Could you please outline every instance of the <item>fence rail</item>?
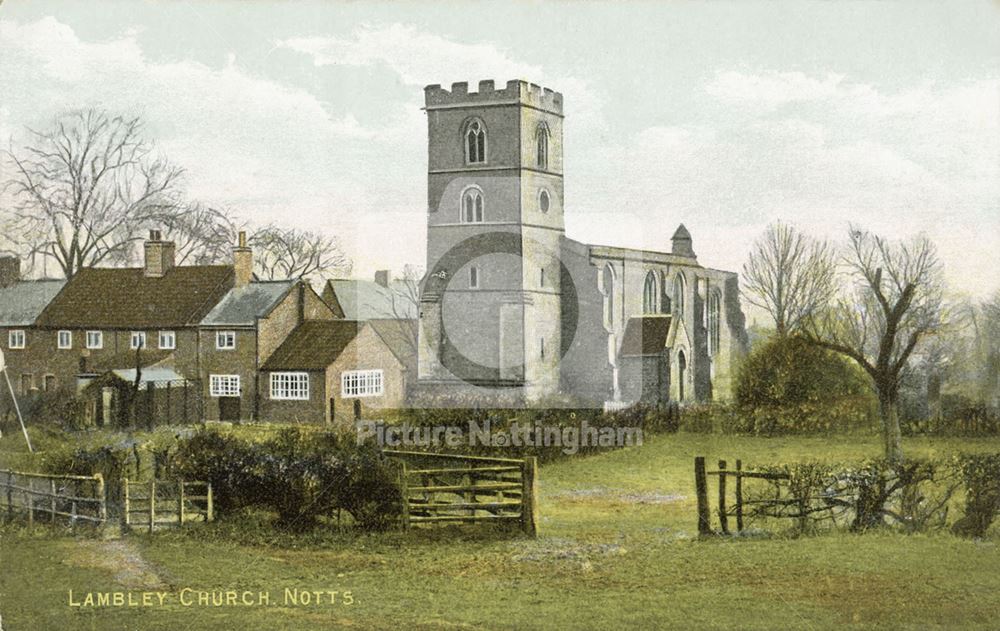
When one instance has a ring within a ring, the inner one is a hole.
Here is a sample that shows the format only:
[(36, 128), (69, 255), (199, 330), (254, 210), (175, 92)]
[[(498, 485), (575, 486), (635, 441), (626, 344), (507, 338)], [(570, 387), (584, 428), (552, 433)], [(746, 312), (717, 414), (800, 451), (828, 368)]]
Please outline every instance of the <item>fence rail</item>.
[(107, 522), (107, 507), (104, 478), (100, 475), (86, 476), (41, 474), (0, 469), (0, 499), (9, 518), (18, 515), (26, 516), (29, 527), (33, 525), (38, 514), (53, 524), (60, 518), (66, 518), (72, 527), (81, 522), (100, 525)]
[(415, 524), (498, 522), (519, 523), (523, 531), (532, 536), (537, 535), (537, 461), (535, 457), (517, 459), (385, 450), (383, 454), (400, 462), (400, 484), (404, 500), (403, 527), (408, 528)]
[[(699, 456), (694, 459), (694, 471), (697, 502), (698, 535), (716, 534), (712, 527), (708, 487), (708, 476), (716, 476), (718, 480), (718, 489), (717, 512), (721, 534), (730, 534), (729, 523), (730, 514), (735, 515), (737, 532), (744, 532), (744, 511), (746, 507), (764, 502), (757, 500), (748, 501), (744, 499), (744, 480), (755, 479), (772, 481), (790, 479), (788, 474), (777, 472), (759, 472), (743, 470), (741, 459), (735, 460), (735, 469), (729, 469), (727, 461), (718, 460), (718, 469), (714, 471), (706, 471), (705, 457)], [(727, 478), (734, 478), (734, 496), (735, 502), (731, 513), (727, 503)], [(773, 499), (767, 502), (774, 503)]]
[(126, 529), (145, 529), (152, 533), (159, 527), (179, 526), (189, 522), (209, 522), (214, 520), (213, 494), (211, 484), (206, 482), (175, 480), (153, 480), (146, 482), (137, 482), (124, 478), (123, 483), (123, 518)]

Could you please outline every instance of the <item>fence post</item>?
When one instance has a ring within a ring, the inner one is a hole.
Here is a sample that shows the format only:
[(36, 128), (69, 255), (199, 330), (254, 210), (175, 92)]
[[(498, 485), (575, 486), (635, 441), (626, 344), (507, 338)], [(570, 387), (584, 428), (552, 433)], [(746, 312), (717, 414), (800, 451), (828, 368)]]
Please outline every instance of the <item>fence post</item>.
[(129, 487), (129, 480), (127, 477), (123, 479), (123, 499), (124, 521), (127, 530), (131, 524), (130, 517), (131, 512), (130, 510)]
[(211, 483), (206, 483), (207, 490), (206, 495), (207, 499), (206, 510), (206, 521), (208, 522), (213, 521), (214, 517), (213, 502), (213, 495)]
[(742, 463), (741, 459), (736, 459), (736, 480), (735, 493), (736, 509), (737, 531), (741, 533), (744, 529), (743, 510), (742, 479)]
[(6, 496), (8, 515), (9, 519), (13, 517), (13, 473), (9, 470), (6, 472), (7, 476), (7, 489)]
[(521, 506), (522, 514), (521, 518), (523, 531), (533, 537), (537, 536), (537, 458), (533, 456), (524, 457), (522, 469), (522, 491)]
[(156, 484), (155, 479), (150, 481), (149, 492), (149, 531), (151, 535), (154, 531), (155, 523), (155, 510), (156, 488)]
[(719, 475), (719, 507), (718, 505), (720, 523), (720, 527), (723, 534), (729, 534), (726, 500), (726, 474), (727, 462), (723, 460), (718, 461)]
[(694, 463), (698, 520), (698, 531), (699, 535), (707, 535), (711, 534), (710, 518), (708, 500), (706, 469), (705, 468), (705, 458), (702, 456), (697, 456)]
[(179, 480), (178, 483), (179, 490), (178, 495), (178, 525), (182, 527), (184, 520), (184, 484), (183, 480)]
[[(33, 504), (33, 497), (30, 491), (26, 490), (24, 492), (25, 502), (27, 507), (28, 513), (28, 525), (29, 529), (33, 529), (34, 520), (33, 511), (34, 513)], [(28, 482), (29, 487), (33, 486), (29, 477)]]
[(408, 530), (410, 526), (409, 495), (408, 484), (408, 474), (406, 460), (401, 460), (400, 481), (400, 486), (402, 497), (402, 525), (404, 530)]
[(56, 517), (56, 484), (54, 478), (50, 478), (49, 483), (50, 481), (50, 500), (49, 504), (50, 512), (50, 522), (54, 524)]

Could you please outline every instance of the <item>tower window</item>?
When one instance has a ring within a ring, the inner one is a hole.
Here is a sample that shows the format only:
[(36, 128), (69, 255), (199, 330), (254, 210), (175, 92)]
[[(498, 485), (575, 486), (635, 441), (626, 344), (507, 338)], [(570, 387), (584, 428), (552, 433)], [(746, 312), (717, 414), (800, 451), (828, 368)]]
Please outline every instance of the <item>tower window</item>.
[(717, 290), (713, 290), (709, 296), (708, 321), (708, 326), (709, 334), (708, 338), (709, 344), (709, 353), (712, 357), (717, 354), (721, 343), (721, 295)]
[(467, 125), (465, 137), (466, 160), (468, 164), (486, 163), (486, 132), (485, 127), (480, 120), (474, 119)]
[(546, 285), (546, 272), (544, 268), (540, 268), (540, 287), (545, 287)]
[(540, 358), (543, 359), (545, 358), (545, 340), (544, 338), (540, 338)]
[(473, 266), (469, 270), (469, 284), (470, 288), (475, 289), (479, 288), (479, 271), (477, 267)]
[(539, 195), (539, 207), (542, 213), (548, 213), (550, 206), (550, 197), (547, 191), (542, 190)]
[(549, 132), (545, 122), (539, 124), (536, 131), (537, 165), (540, 169), (548, 169), (548, 146)]
[(484, 220), (484, 200), (482, 192), (480, 189), (474, 187), (465, 190), (462, 195), (461, 212), (461, 221), (464, 223), (482, 223)]

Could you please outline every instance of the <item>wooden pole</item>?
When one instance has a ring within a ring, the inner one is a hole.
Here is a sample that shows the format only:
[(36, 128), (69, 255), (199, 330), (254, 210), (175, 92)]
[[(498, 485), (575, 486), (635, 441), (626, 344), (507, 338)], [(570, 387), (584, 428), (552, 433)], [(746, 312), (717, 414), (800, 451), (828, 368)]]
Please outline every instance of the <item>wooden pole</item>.
[(537, 458), (533, 456), (524, 458), (522, 469), (522, 514), (521, 518), (523, 532), (535, 538), (538, 532), (537, 495)]
[(742, 461), (739, 459), (736, 460), (736, 481), (735, 492), (736, 510), (737, 532), (742, 532), (744, 528), (743, 501), (742, 486)]
[(723, 534), (729, 534), (726, 500), (726, 483), (727, 471), (726, 473), (727, 463), (724, 459), (718, 462), (719, 474), (719, 498), (718, 507), (721, 530)]
[(128, 529), (131, 523), (130, 499), (129, 496), (129, 480), (127, 477), (123, 479), (123, 498), (124, 520), (126, 529)]
[(152, 535), (154, 531), (155, 523), (155, 510), (156, 488), (156, 484), (155, 479), (150, 481), (149, 492), (149, 531)]
[(705, 465), (705, 459), (702, 455), (695, 458), (694, 467), (697, 503), (698, 525), (698, 531), (699, 535), (708, 535), (712, 533), (710, 523), (710, 518), (708, 501), (707, 480)]
[(207, 499), (206, 516), (206, 521), (213, 521), (214, 517), (213, 502), (213, 495), (211, 483), (206, 483), (207, 490), (206, 495)]
[(184, 484), (183, 480), (179, 480), (178, 483), (179, 490), (178, 495), (178, 525), (182, 527), (184, 520)]
[(3, 371), (5, 378), (20, 424), (25, 439), (28, 447), (29, 453), (33, 453), (33, 450), (19, 406), (18, 402), (9, 378), (9, 373), (6, 367)]
[(50, 512), (50, 522), (54, 523), (56, 518), (56, 486), (55, 479), (49, 479), (50, 495), (50, 500), (49, 504)]
[(409, 496), (408, 483), (408, 478), (407, 465), (405, 461), (401, 461), (400, 486), (402, 497), (402, 525), (404, 530), (408, 530), (410, 526)]

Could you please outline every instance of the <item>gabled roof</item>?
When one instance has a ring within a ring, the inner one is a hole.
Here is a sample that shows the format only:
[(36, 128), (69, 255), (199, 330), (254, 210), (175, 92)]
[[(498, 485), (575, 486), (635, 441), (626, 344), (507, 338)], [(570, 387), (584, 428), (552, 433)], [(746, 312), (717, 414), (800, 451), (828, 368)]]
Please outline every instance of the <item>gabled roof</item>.
[(354, 338), (364, 323), (344, 320), (306, 320), (297, 326), (265, 362), (261, 369), (268, 371), (281, 370), (309, 370), (314, 371), (325, 370), (343, 351)]
[(282, 281), (255, 281), (241, 287), (233, 287), (200, 322), (204, 326), (228, 326), (255, 325), (257, 318), (266, 316), (271, 310), (288, 292), (296, 284), (294, 280)]
[(416, 320), (384, 319), (374, 319), (367, 322), (379, 336), (396, 358), (405, 367), (416, 367), (418, 325)]
[(647, 315), (638, 317), (632, 317), (628, 320), (623, 337), (620, 354), (624, 356), (642, 356), (657, 355), (665, 350), (667, 337), (672, 319), (670, 315)]
[(416, 319), (418, 315), (418, 307), (414, 293), (416, 284), (409, 281), (399, 280), (390, 281), (387, 288), (373, 281), (353, 279), (333, 279), (328, 281), (326, 289), (333, 293), (344, 319), (361, 321), (375, 319)]
[(32, 325), (45, 308), (64, 286), (66, 281), (61, 280), (29, 280), (17, 282), (7, 287), (0, 288), (0, 326), (27, 326)]
[(231, 266), (210, 265), (206, 266), (180, 266), (171, 268), (161, 277), (145, 277), (143, 268), (87, 268), (78, 272), (44, 310), (37, 320), (38, 326), (74, 328), (160, 328), (190, 326), (198, 323), (233, 285), (233, 270)]

